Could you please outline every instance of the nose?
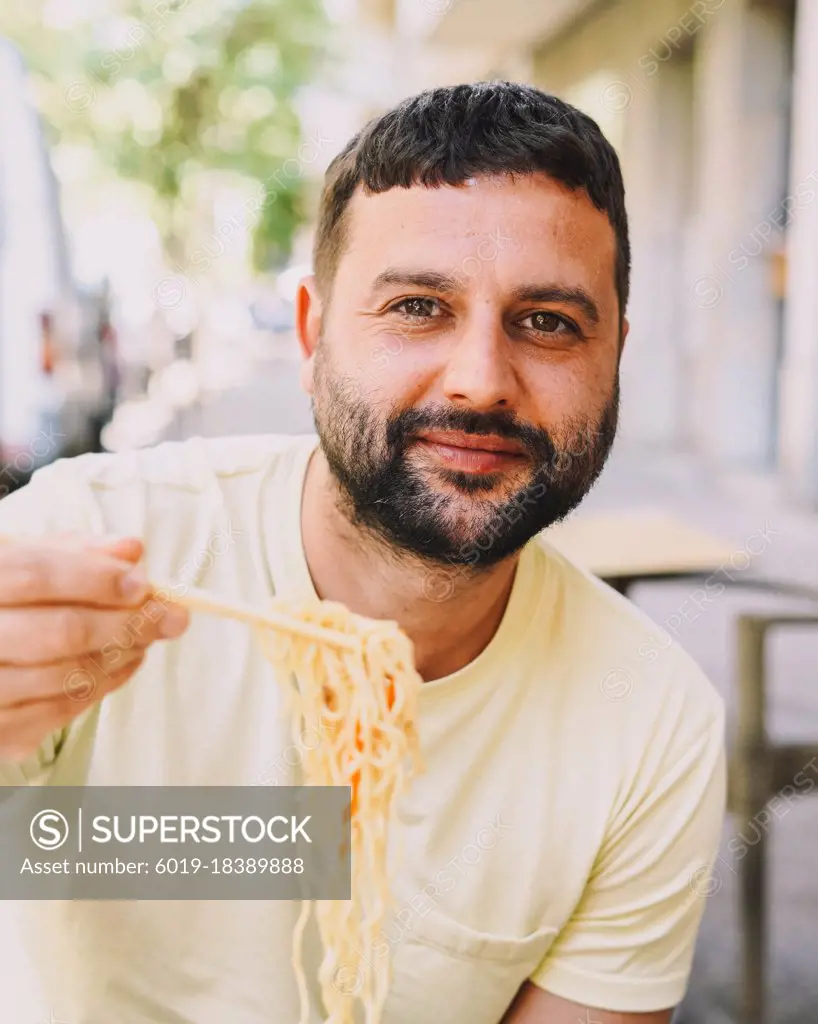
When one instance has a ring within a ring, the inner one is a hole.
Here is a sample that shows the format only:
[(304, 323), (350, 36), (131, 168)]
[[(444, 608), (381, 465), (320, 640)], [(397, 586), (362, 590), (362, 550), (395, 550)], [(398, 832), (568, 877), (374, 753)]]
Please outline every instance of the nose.
[(512, 406), (517, 388), (516, 376), (512, 361), (511, 342), (500, 322), (481, 318), (467, 325), (453, 344), (443, 375), (443, 390), (445, 398), (453, 403), (483, 411)]

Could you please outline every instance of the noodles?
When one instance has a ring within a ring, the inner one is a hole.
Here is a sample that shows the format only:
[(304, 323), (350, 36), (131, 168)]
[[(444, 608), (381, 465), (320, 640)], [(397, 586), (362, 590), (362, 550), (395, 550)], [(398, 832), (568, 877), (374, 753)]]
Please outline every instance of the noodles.
[[(304, 780), (307, 785), (350, 786), (352, 901), (316, 901), (315, 915), (324, 950), (318, 978), (327, 1016), (325, 1024), (352, 1024), (355, 1001), (363, 1007), (366, 1024), (379, 1024), (390, 981), (388, 954), (385, 970), (377, 971), (361, 951), (373, 947), (391, 903), (388, 868), (390, 826), (396, 819), (398, 801), (411, 777), (423, 769), (415, 723), (422, 680), (414, 668), (412, 643), (394, 622), (358, 617), (340, 603), (315, 600), (296, 606), (277, 600), (268, 613), (222, 599), (190, 586), (170, 599), (193, 609), (244, 621), (255, 629), (265, 654), (284, 679), (295, 679), (295, 685), (287, 688), (295, 740), (307, 730), (317, 732), (324, 742), (303, 752)], [(312, 905), (305, 900), (293, 936), (293, 963), (301, 1001), (301, 1024), (307, 1024), (310, 1004), (302, 964), (301, 943)], [(338, 985), (338, 969), (350, 972), (355, 986)], [(177, 588), (154, 586), (155, 597), (165, 600)]]
[[(284, 678), (295, 678), (297, 684), (287, 689), (295, 742), (305, 729), (322, 737), (320, 745), (303, 750), (304, 781), (307, 785), (350, 786), (352, 901), (315, 901), (315, 915), (324, 951), (318, 978), (327, 1015), (325, 1024), (352, 1024), (355, 1001), (363, 1006), (365, 1024), (379, 1024), (390, 981), (389, 961), (379, 972), (361, 951), (372, 948), (391, 905), (388, 871), (389, 831), (396, 818), (397, 804), (410, 778), (423, 768), (415, 725), (421, 680), (414, 667), (412, 644), (395, 623), (356, 616), (340, 603), (315, 600), (295, 606), (277, 600), (268, 616), (222, 603), (201, 592), (189, 590), (177, 600), (186, 605), (249, 621), (256, 631), (265, 654)], [(293, 963), (301, 1001), (301, 1024), (307, 1024), (310, 1004), (302, 964), (302, 941), (312, 904), (305, 900), (293, 937)], [(355, 980), (352, 986), (338, 984), (339, 969)]]

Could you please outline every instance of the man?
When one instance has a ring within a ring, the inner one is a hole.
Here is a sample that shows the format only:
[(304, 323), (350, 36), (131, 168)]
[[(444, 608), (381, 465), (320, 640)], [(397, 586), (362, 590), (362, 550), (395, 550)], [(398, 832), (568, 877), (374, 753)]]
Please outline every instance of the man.
[[(39, 472), (30, 486), (0, 505), (0, 531), (19, 538), (0, 551), (0, 734), (7, 782), (173, 785), (283, 783), (299, 759), (279, 718), (279, 693), (249, 631), (238, 624), (180, 611), (141, 615), (138, 633), (116, 658), (102, 650), (150, 596), (144, 578), (199, 586), (252, 603), (318, 594), (368, 616), (397, 620), (414, 642), (422, 687), (419, 726), (427, 768), (401, 806), (403, 865), (394, 887), (401, 909), (365, 955), (380, 970), (389, 952), (395, 970), (384, 1024), (667, 1024), (686, 987), (708, 872), (715, 856), (724, 808), (723, 705), (705, 677), (675, 644), (651, 665), (638, 657), (639, 646), (656, 627), (613, 591), (569, 563), (536, 534), (576, 508), (603, 468), (617, 429), (618, 366), (627, 334), (629, 243), (619, 160), (592, 119), (529, 86), (486, 83), (434, 90), (406, 101), (365, 128), (330, 166), (321, 205), (312, 277), (302, 283), (297, 309), (304, 387), (312, 395), (318, 438), (250, 438), (166, 445), (134, 454), (85, 456)], [(290, 1024), (298, 1018), (288, 945), (298, 907), (290, 903), (136, 903), (70, 904), (43, 931), (66, 938), (59, 964), (83, 1023)], [(92, 707), (73, 699), (77, 673), (93, 694)], [(354, 991), (355, 979), (341, 964), (336, 984)]]

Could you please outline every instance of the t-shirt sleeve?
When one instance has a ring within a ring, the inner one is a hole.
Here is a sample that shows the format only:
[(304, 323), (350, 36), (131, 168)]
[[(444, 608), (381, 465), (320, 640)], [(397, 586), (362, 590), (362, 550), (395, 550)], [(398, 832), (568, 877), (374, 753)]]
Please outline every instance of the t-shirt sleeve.
[(724, 706), (713, 690), (706, 715), (697, 712), (695, 730), (685, 730), (684, 742), (660, 755), (643, 758), (650, 768), (634, 781), (631, 793), (613, 820), (579, 904), (549, 952), (530, 980), (552, 994), (590, 1007), (623, 1013), (651, 1012), (677, 1006), (686, 992), (695, 944), (722, 832), (726, 805), (726, 761), (724, 737)]
[[(85, 532), (89, 529), (88, 519), (78, 493), (78, 485), (71, 460), (61, 460), (37, 471), (27, 485), (0, 500), (0, 540), (59, 533)], [(22, 762), (0, 761), (0, 785), (44, 784), (56, 760), (68, 730), (63, 728), (48, 736), (38, 749)]]

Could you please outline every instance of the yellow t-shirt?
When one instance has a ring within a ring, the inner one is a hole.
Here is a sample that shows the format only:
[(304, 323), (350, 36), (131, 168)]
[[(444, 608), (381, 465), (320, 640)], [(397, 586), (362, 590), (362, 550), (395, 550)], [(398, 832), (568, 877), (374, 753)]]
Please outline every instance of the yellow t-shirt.
[[(401, 805), (402, 866), (395, 885), (400, 909), (367, 955), (379, 970), (389, 949), (395, 976), (383, 1024), (496, 1024), (525, 978), (566, 999), (614, 1011), (648, 1011), (675, 1005), (684, 994), (704, 898), (704, 879), (716, 853), (724, 813), (725, 778), (723, 702), (689, 656), (673, 643), (651, 664), (639, 656), (640, 647), (658, 628), (635, 607), (538, 539), (524, 548), (506, 613), (494, 638), (471, 665), (422, 687), (419, 728), (427, 768)], [(153, 579), (201, 587), (262, 607), (273, 593), (296, 598), (314, 593), (301, 542), (299, 512), (305, 471), (315, 437), (200, 438), (128, 454), (82, 456), (41, 470), (27, 488), (0, 502), (0, 534), (76, 530), (144, 537), (147, 569)], [(39, 996), (19, 983), (13, 1020), (34, 1020), (44, 1008), (83, 1024), (296, 1024), (298, 1002), (289, 959), (296, 902), (119, 902), (19, 904), (18, 939), (5, 938), (47, 981)], [(21, 766), (1, 765), (3, 783), (130, 785), (265, 785), (291, 783), (300, 756), (281, 706), (281, 692), (251, 633), (243, 624), (197, 614), (183, 638), (155, 645), (137, 675)], [(3, 989), (8, 994), (24, 972), (5, 958)]]

